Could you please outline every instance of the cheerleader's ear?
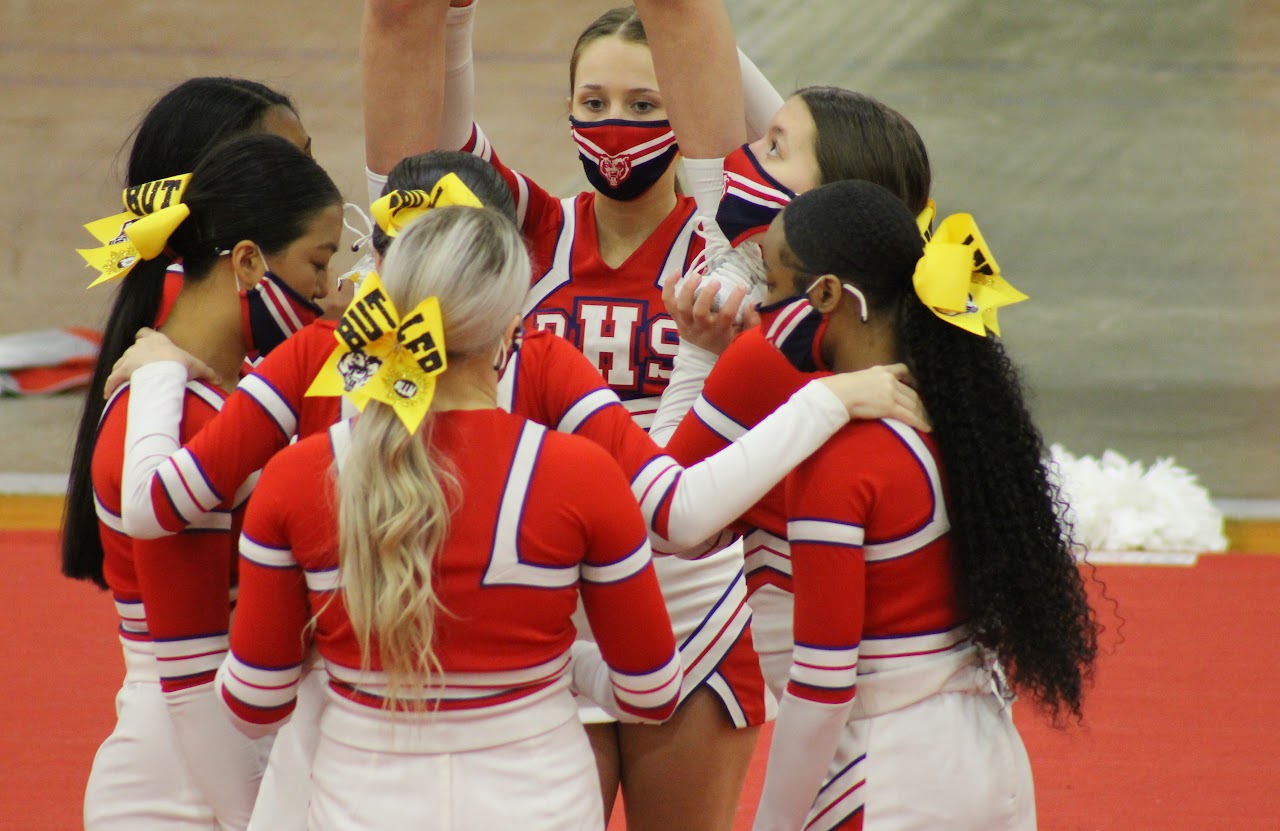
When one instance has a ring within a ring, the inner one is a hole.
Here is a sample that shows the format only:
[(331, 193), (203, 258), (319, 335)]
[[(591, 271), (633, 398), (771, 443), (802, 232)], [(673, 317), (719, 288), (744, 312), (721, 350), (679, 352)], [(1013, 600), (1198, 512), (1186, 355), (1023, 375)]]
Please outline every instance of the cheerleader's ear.
[(231, 259), (231, 264), (239, 286), (241, 290), (252, 288), (260, 282), (267, 270), (265, 258), (262, 254), (258, 245), (250, 240), (241, 240), (231, 247), (228, 253)]

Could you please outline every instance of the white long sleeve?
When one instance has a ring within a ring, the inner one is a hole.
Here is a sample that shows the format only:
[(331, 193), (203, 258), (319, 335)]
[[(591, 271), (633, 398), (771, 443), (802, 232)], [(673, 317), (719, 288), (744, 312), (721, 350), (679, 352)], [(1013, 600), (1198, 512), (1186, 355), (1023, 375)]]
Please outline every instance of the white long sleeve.
[(683, 178), (696, 203), (698, 215), (708, 221), (712, 227), (719, 231), (714, 222), (724, 187), (724, 157), (699, 159), (682, 157), (680, 163), (683, 169)]
[[(784, 104), (783, 98), (749, 57), (738, 48), (739, 63), (743, 86), (747, 142), (754, 142), (766, 135), (773, 117)], [(724, 186), (724, 157), (694, 158), (682, 157), (683, 177), (697, 203), (699, 215), (711, 220), (715, 217)]]
[(803, 828), (825, 779), (845, 729), (853, 701), (836, 705), (819, 703), (799, 698), (787, 692), (781, 701), (769, 754), (765, 780), (752, 831), (799, 831)]
[(175, 361), (162, 361), (141, 366), (131, 376), (122, 478), (121, 510), (123, 527), (126, 534), (136, 539), (155, 539), (169, 535), (156, 516), (150, 495), (153, 481), (161, 465), (181, 449), (180, 430), (187, 380), (187, 368)]
[(575, 640), (570, 649), (572, 660), (572, 688), (576, 693), (601, 709), (610, 717), (619, 722), (648, 724), (661, 723), (654, 720), (641, 718), (620, 707), (615, 696), (614, 680), (597, 642), (585, 640)]
[(748, 142), (754, 142), (767, 134), (769, 124), (784, 102), (783, 98), (750, 58), (739, 49), (739, 63), (742, 80)]
[[(664, 540), (652, 532), (650, 538), (655, 550), (666, 554), (685, 552), (715, 534), (741, 516), (798, 464), (809, 456), (849, 421), (848, 411), (838, 397), (819, 381), (810, 381), (775, 411), (731, 444), (705, 460), (680, 471), (676, 469), (667, 475), (678, 478), (669, 510), (667, 536)], [(662, 492), (667, 488), (650, 486), (648, 490)], [(689, 555), (696, 557), (701, 552), (694, 550)]]
[(680, 341), (673, 363), (673, 372), (663, 393), (649, 429), (649, 435), (658, 446), (665, 446), (701, 394), (705, 382), (718, 356), (689, 342)]
[(479, 0), (464, 7), (450, 7), (447, 14), (446, 33), (444, 96), (437, 141), (439, 148), (453, 150), (462, 148), (470, 138), (474, 116), (474, 93), (475, 87), (472, 43), (475, 11)]
[(232, 724), (221, 706), (213, 683), (165, 695), (169, 711), (182, 755), (195, 783), (211, 806), (223, 829), (243, 829), (247, 827), (267, 763), (271, 745), (271, 738), (255, 739), (245, 736)]

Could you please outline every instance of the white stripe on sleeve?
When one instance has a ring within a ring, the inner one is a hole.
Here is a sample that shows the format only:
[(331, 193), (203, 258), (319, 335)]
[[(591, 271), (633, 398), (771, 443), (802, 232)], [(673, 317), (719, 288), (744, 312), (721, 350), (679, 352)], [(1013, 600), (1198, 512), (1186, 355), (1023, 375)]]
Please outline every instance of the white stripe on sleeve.
[(288, 568), (297, 566), (291, 550), (272, 547), (257, 542), (242, 532), (240, 539), (239, 549), (242, 557), (259, 565), (270, 568)]
[(792, 545), (799, 543), (813, 543), (828, 544), (849, 547), (857, 547), (863, 545), (864, 529), (856, 525), (834, 521), (813, 519), (788, 520), (787, 527), (788, 539)]
[(662, 708), (677, 698), (680, 690), (682, 678), (681, 662), (678, 654), (673, 654), (665, 664), (657, 669), (647, 673), (636, 675), (622, 673), (610, 668), (610, 678), (617, 703), (626, 710), (650, 710)]
[(581, 577), (583, 581), (596, 584), (607, 584), (621, 582), (642, 572), (651, 563), (651, 550), (647, 539), (636, 550), (621, 559), (606, 565), (592, 565), (584, 562), (581, 566)]

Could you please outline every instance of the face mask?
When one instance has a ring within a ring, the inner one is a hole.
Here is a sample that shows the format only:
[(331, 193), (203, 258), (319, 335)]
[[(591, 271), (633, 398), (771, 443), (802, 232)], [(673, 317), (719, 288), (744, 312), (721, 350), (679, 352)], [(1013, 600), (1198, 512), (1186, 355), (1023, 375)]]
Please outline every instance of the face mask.
[(734, 247), (752, 235), (765, 231), (780, 211), (795, 197), (795, 193), (770, 175), (761, 167), (748, 145), (744, 145), (725, 157), (724, 188), (716, 215), (716, 222)]
[(268, 268), (261, 279), (254, 287), (240, 290), (242, 321), (242, 334), (246, 351), (264, 356), (290, 336), (324, 314), (321, 308), (301, 295)]
[(678, 150), (674, 133), (667, 121), (633, 121), (613, 119), (595, 122), (586, 122), (571, 118), (571, 134), (578, 146), (580, 158), (587, 178), (593, 187), (609, 198), (625, 201), (639, 197), (657, 182), (670, 166)]
[[(765, 338), (777, 348), (797, 370), (808, 373), (830, 370), (820, 353), (821, 341), (829, 323), (829, 316), (818, 311), (810, 302), (807, 294), (820, 282), (821, 277), (804, 291), (771, 304), (756, 306)], [(866, 322), (868, 317), (866, 300), (862, 292), (848, 283), (842, 283), (842, 288), (860, 300), (862, 322)]]

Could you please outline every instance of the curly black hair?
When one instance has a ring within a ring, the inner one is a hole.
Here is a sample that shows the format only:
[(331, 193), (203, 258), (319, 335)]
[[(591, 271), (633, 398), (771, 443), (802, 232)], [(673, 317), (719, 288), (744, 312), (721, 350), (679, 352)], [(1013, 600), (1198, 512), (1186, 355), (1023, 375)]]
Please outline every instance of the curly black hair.
[(1057, 719), (1064, 707), (1079, 719), (1083, 691), (1093, 674), (1099, 630), (1076, 560), (1070, 530), (1060, 518), (1061, 493), (1046, 472), (1044, 440), (1032, 420), (1017, 371), (998, 338), (976, 336), (938, 317), (920, 301), (912, 287), (915, 266), (924, 250), (915, 218), (902, 201), (876, 183), (845, 180), (805, 192), (789, 204), (783, 215), (788, 254), (810, 275), (834, 274), (864, 292), (871, 309), (894, 316), (898, 351), (915, 378), (920, 397), (930, 415), (944, 474), (961, 598), (976, 642), (996, 652), (1015, 689), (1030, 694)]

